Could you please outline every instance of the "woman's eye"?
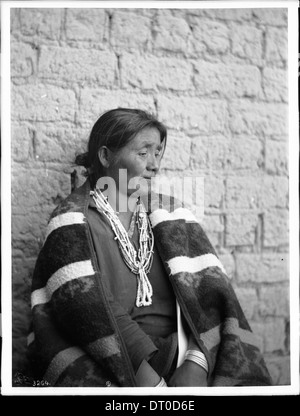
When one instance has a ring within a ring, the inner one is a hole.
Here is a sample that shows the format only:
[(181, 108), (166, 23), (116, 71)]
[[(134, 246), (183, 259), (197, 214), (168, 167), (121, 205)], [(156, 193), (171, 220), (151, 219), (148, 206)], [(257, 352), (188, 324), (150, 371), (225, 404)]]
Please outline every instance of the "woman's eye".
[(139, 154), (140, 156), (145, 157), (147, 154), (147, 152), (140, 152)]

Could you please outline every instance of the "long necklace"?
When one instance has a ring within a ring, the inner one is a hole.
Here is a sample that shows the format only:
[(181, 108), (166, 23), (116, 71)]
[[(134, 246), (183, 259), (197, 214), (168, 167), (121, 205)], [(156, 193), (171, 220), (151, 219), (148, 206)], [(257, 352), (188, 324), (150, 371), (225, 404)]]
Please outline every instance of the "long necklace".
[(147, 275), (151, 268), (153, 257), (154, 238), (150, 222), (143, 205), (140, 200), (137, 201), (137, 205), (134, 214), (139, 231), (139, 246), (138, 253), (135, 249), (129, 238), (128, 234), (118, 216), (100, 190), (95, 187), (95, 190), (90, 192), (95, 202), (97, 209), (107, 217), (110, 223), (122, 255), (124, 262), (133, 273), (136, 274), (138, 283), (136, 299), (136, 306), (138, 307), (152, 305), (152, 300), (153, 290)]

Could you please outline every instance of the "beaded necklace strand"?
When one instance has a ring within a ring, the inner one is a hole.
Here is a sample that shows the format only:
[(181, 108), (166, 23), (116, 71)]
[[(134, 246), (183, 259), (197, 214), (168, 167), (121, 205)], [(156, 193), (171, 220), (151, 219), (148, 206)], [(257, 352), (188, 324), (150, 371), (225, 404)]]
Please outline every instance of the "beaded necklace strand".
[(122, 255), (123, 260), (128, 267), (137, 277), (138, 287), (137, 286), (136, 305), (138, 307), (152, 305), (152, 298), (153, 292), (151, 284), (147, 276), (151, 268), (153, 259), (154, 237), (149, 219), (146, 213), (144, 206), (138, 198), (136, 208), (133, 216), (135, 217), (139, 232), (139, 248), (137, 253), (129, 238), (128, 234), (120, 220), (117, 214), (99, 189), (95, 188), (95, 190), (90, 192), (95, 202), (98, 211), (104, 214), (108, 219), (110, 223)]

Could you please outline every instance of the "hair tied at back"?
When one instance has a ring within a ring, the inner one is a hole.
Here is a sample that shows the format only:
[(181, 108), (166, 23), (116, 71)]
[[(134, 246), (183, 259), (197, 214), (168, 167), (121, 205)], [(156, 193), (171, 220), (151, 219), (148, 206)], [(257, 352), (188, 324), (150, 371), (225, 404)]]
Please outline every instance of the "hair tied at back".
[(89, 154), (88, 152), (84, 152), (86, 153), (78, 154), (75, 159), (75, 163), (76, 165), (85, 167), (86, 169), (90, 167), (89, 158)]

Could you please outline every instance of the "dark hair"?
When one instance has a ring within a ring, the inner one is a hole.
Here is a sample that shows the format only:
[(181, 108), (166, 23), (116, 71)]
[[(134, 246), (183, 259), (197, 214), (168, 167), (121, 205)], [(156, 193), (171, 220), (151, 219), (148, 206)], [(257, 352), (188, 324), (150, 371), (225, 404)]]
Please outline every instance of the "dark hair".
[(107, 146), (108, 149), (115, 152), (124, 147), (134, 138), (136, 134), (146, 128), (152, 127), (157, 129), (160, 133), (161, 142), (165, 141), (166, 145), (167, 132), (166, 127), (151, 114), (143, 110), (126, 108), (116, 108), (108, 111), (101, 115), (94, 125), (89, 136), (88, 149), (86, 153), (80, 154), (75, 158), (75, 165), (84, 166), (87, 170), (87, 175), (91, 182), (91, 186), (94, 186), (97, 180), (104, 174), (103, 169), (98, 157), (98, 151), (103, 146)]

